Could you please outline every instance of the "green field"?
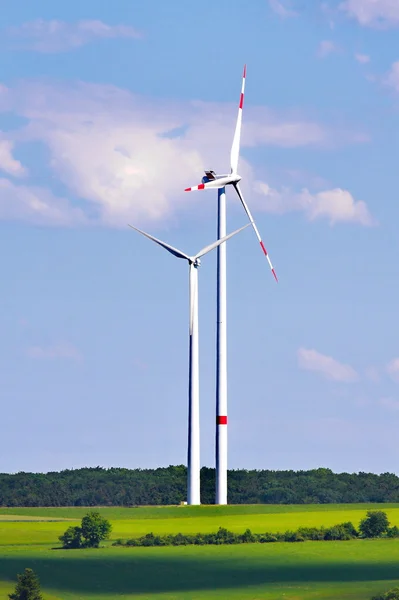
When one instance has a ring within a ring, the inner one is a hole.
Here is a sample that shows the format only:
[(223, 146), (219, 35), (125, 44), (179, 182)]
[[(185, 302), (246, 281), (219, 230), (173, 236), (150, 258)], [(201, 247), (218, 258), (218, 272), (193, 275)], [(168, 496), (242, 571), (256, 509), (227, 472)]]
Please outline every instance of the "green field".
[[(369, 600), (372, 594), (399, 584), (399, 540), (359, 540), (347, 542), (309, 542), (301, 543), (251, 544), (232, 546), (142, 548), (103, 547), (97, 550), (54, 550), (58, 545), (57, 537), (71, 524), (77, 523), (88, 510), (84, 508), (12, 509), (0, 508), (0, 599), (13, 589), (16, 574), (28, 566), (39, 573), (46, 600), (109, 600), (113, 598), (175, 600), (216, 599), (229, 598), (248, 600), (299, 600), (316, 599)], [(327, 526), (350, 520), (357, 526), (367, 510), (373, 508), (386, 510), (392, 524), (399, 525), (399, 505), (378, 505), (237, 506), (225, 507), (103, 508), (98, 510), (113, 523), (112, 538), (137, 536), (148, 532), (161, 533), (216, 531), (220, 525), (236, 531), (243, 531), (248, 527), (256, 532), (294, 529), (304, 525)]]

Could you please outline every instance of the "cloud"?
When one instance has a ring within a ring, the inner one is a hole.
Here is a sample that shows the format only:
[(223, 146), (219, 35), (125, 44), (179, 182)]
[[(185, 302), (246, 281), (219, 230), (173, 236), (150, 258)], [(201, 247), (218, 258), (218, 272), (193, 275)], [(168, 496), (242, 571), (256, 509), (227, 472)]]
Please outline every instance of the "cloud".
[[(236, 117), (236, 105), (199, 102), (182, 102), (142, 97), (112, 86), (80, 83), (56, 85), (24, 81), (14, 87), (0, 89), (0, 111), (11, 111), (26, 120), (27, 124), (12, 133), (14, 144), (39, 143), (44, 145), (49, 156), (49, 182), (62, 183), (65, 198), (39, 187), (17, 186), (8, 180), (2, 179), (3, 191), (0, 216), (50, 224), (88, 224), (121, 227), (132, 221), (139, 224), (164, 220), (179, 212), (189, 210), (204, 198), (200, 194), (186, 195), (183, 190), (188, 186), (199, 182), (204, 169), (210, 167), (223, 172), (228, 164), (232, 133)], [(321, 147), (333, 144), (364, 141), (360, 135), (325, 127), (297, 114), (272, 111), (265, 106), (247, 108), (242, 140), (243, 156), (240, 160), (240, 172), (253, 180), (252, 170), (245, 158), (245, 148), (267, 145), (289, 148), (312, 146)], [(324, 207), (324, 211), (333, 221), (346, 220), (367, 221), (367, 207), (346, 197), (346, 216), (342, 206), (338, 218)], [(323, 217), (323, 194), (311, 202), (309, 193), (305, 189), (299, 196), (310, 218)], [(299, 210), (297, 197), (292, 207), (279, 202), (276, 211), (281, 215), (288, 210)], [(261, 207), (270, 210), (270, 197)]]
[(127, 38), (138, 38), (142, 35), (136, 30), (130, 26), (120, 25), (110, 26), (98, 20), (82, 20), (75, 23), (68, 23), (63, 21), (55, 20), (48, 21), (41, 19), (25, 23), (19, 26), (8, 28), (7, 33), (12, 39), (21, 40), (21, 47), (43, 53), (53, 53), (62, 52), (78, 48), (96, 39)]
[(37, 359), (58, 359), (81, 360), (82, 356), (76, 347), (71, 344), (67, 343), (62, 343), (51, 346), (32, 346), (27, 349), (27, 354), (30, 358)]
[(366, 64), (369, 63), (371, 59), (370, 56), (363, 54), (358, 53), (356, 54), (355, 55), (355, 60), (360, 63), (362, 64)]
[(399, 409), (399, 401), (394, 399), (390, 397), (384, 397), (379, 399), (379, 404), (384, 407), (390, 410), (394, 411), (398, 411)]
[(351, 366), (343, 364), (331, 357), (321, 354), (315, 350), (300, 348), (297, 353), (299, 365), (301, 369), (317, 372), (327, 379), (333, 381), (347, 383), (358, 381), (358, 374)]
[(399, 358), (393, 358), (388, 364), (386, 368), (387, 372), (394, 381), (399, 382)]
[(397, 93), (399, 93), (399, 61), (398, 61), (394, 63), (393, 64), (389, 72), (384, 81), (384, 83), (390, 87)]
[(280, 0), (269, 0), (269, 5), (272, 10), (278, 15), (283, 18), (295, 17), (298, 14), (293, 10), (291, 9), (286, 7)]
[(357, 20), (360, 25), (368, 27), (393, 27), (399, 25), (399, 2), (396, 0), (344, 0), (338, 7), (348, 15), (348, 16)]
[(255, 181), (254, 188), (257, 193), (263, 196), (262, 201), (257, 202), (257, 207), (266, 212), (277, 214), (284, 214), (288, 212), (298, 211), (303, 212), (310, 221), (327, 218), (332, 226), (338, 223), (352, 223), (364, 226), (372, 226), (376, 224), (367, 207), (366, 203), (360, 200), (356, 201), (349, 191), (338, 188), (312, 193), (305, 188), (300, 193), (295, 193), (288, 189), (280, 191), (273, 189), (266, 182)]
[(0, 220), (27, 220), (32, 223), (37, 225), (66, 226), (87, 224), (88, 221), (82, 209), (72, 206), (68, 200), (56, 197), (47, 189), (34, 186), (18, 185), (6, 178), (0, 178)]
[(24, 176), (26, 174), (26, 170), (20, 162), (13, 157), (12, 152), (14, 144), (11, 140), (3, 139), (0, 136), (0, 170), (1, 170), (13, 176), (18, 177)]
[(317, 54), (319, 58), (324, 58), (333, 53), (335, 53), (339, 51), (338, 47), (333, 41), (329, 40), (325, 40), (320, 42), (317, 52)]

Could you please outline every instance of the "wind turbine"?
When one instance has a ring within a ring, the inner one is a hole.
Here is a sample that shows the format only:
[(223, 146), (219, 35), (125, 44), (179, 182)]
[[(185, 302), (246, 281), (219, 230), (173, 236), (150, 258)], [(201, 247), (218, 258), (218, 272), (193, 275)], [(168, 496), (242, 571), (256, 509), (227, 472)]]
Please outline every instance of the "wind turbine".
[[(218, 247), (217, 262), (217, 331), (216, 406), (216, 496), (215, 500), (216, 504), (227, 504), (227, 350), (227, 340), (226, 317), (227, 312), (226, 297), (226, 247), (222, 245)], [(275, 280), (278, 281), (277, 276), (251, 213), (241, 191), (239, 184), (241, 177), (238, 173), (238, 167), (246, 75), (246, 64), (243, 71), (242, 85), (239, 103), (237, 120), (230, 155), (230, 174), (217, 175), (213, 170), (206, 171), (201, 184), (184, 189), (190, 191), (209, 189), (218, 189), (218, 238), (222, 239), (226, 232), (226, 202), (225, 187), (229, 185), (233, 186), (240, 200), (268, 262)]]
[(194, 256), (190, 256), (168, 244), (137, 228), (129, 225), (133, 229), (162, 247), (176, 257), (187, 260), (189, 265), (189, 392), (188, 437), (188, 459), (187, 504), (192, 505), (200, 505), (200, 434), (199, 411), (199, 354), (198, 331), (198, 268), (201, 263), (199, 259), (250, 225), (248, 224), (227, 235), (204, 248)]

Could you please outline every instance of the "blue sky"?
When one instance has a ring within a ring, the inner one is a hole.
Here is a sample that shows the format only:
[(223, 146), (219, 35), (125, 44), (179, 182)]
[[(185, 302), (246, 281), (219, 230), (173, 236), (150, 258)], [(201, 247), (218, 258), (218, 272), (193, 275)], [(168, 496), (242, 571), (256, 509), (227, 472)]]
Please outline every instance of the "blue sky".
[[(398, 472), (397, 433), (399, 415), (398, 276), (398, 198), (399, 6), (389, 0), (270, 0), (203, 2), (124, 0), (100, 4), (91, 0), (73, 0), (56, 8), (53, 1), (3, 3), (0, 43), (0, 242), (2, 273), (2, 309), (0, 313), (0, 384), (2, 403), (0, 472), (43, 471), (90, 466), (153, 467), (186, 462), (188, 289), (187, 266), (127, 228), (128, 221), (188, 252), (196, 252), (216, 237), (216, 192), (183, 193), (185, 187), (199, 183), (204, 169), (227, 170), (244, 62), (248, 67), (240, 165), (242, 186), (280, 280), (276, 285), (250, 228), (228, 242), (229, 468), (305, 469), (326, 466), (338, 471)], [(201, 464), (214, 466), (216, 253), (204, 258), (200, 272), (201, 412)], [(228, 231), (244, 225), (247, 219), (233, 194), (228, 193)]]

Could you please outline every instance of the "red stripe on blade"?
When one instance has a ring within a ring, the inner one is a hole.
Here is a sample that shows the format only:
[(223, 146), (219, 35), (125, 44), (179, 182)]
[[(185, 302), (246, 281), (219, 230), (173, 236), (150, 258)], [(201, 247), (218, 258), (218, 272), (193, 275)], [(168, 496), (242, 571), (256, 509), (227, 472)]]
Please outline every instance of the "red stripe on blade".
[(265, 255), (266, 257), (267, 255), (267, 251), (263, 243), (263, 241), (260, 241), (260, 245)]
[(217, 425), (227, 425), (227, 416), (217, 416), (216, 422), (217, 420)]
[(206, 184), (199, 184), (198, 186), (198, 190), (200, 190), (204, 189), (205, 185)]
[(278, 279), (276, 274), (274, 268), (272, 268), (272, 272), (274, 277), (276, 281), (277, 283), (278, 281)]
[(241, 109), (243, 108), (244, 96), (243, 92), (242, 94), (241, 92), (239, 107)]
[(187, 188), (183, 191), (191, 191), (192, 189), (190, 186), (189, 188)]
[(246, 76), (246, 63), (244, 66), (243, 78), (247, 77)]

